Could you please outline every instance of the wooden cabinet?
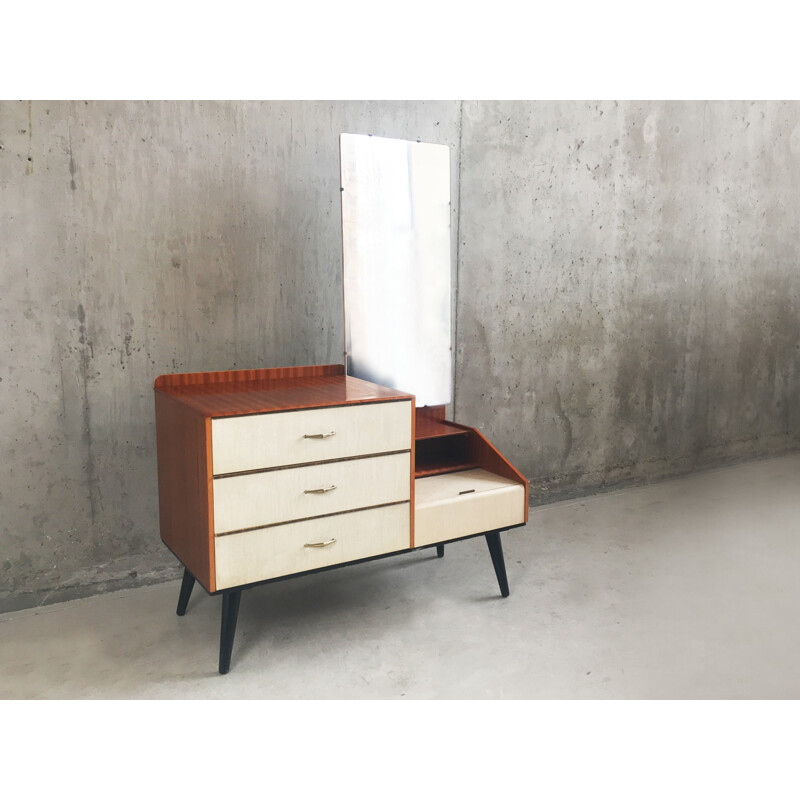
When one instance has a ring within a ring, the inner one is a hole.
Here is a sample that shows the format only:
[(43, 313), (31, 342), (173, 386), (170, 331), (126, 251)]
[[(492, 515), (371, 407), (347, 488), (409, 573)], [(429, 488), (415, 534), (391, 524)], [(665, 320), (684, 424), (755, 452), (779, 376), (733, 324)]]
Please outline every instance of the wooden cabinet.
[(228, 672), (241, 590), (250, 585), (433, 545), (443, 554), (442, 543), (485, 533), (504, 597), (508, 592), (498, 531), (526, 523), (528, 482), (475, 430), (444, 420), (443, 408), (416, 410), (413, 396), (348, 376), (341, 365), (159, 376), (155, 383), (160, 523), (162, 539), (186, 568), (177, 613), (184, 614), (195, 580), (210, 593), (224, 595), (219, 671)]

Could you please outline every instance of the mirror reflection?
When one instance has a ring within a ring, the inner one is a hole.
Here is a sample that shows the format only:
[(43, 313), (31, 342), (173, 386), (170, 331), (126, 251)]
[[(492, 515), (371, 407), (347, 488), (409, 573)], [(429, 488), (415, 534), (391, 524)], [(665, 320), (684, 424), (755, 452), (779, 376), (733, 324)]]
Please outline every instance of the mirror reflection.
[(444, 405), (452, 401), (450, 210), (450, 155), (448, 146), (353, 134), (340, 135), (346, 367), (350, 375), (416, 395), (417, 406)]

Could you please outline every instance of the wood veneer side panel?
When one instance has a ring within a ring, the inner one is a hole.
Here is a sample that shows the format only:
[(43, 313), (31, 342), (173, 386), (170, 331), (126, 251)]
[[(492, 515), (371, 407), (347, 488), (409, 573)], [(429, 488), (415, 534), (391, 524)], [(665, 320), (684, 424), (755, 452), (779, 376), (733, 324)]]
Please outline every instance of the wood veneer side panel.
[(410, 516), (409, 523), (410, 548), (414, 549), (415, 543), (415, 500), (416, 440), (416, 400), (412, 397), (411, 406), (411, 447), (410, 470), (410, 499), (409, 512)]
[[(210, 591), (216, 591), (216, 556), (214, 522), (213, 457), (212, 422), (211, 417), (205, 417), (205, 495), (206, 501), (204, 506), (207, 510), (206, 525), (208, 552)], [(526, 521), (527, 519), (527, 505), (526, 507)]]
[(262, 380), (275, 380), (287, 378), (313, 377), (344, 374), (344, 366), (340, 364), (318, 365), (241, 370), (171, 374), (160, 375), (155, 379), (154, 388), (162, 388), (170, 386), (209, 385), (224, 383), (235, 383)]
[(454, 426), (469, 431), (470, 435), (468, 450), (470, 461), (477, 463), (483, 469), (513, 480), (517, 480), (524, 485), (525, 495), (525, 523), (528, 523), (529, 507), (529, 483), (526, 477), (515, 468), (477, 429), (454, 422), (449, 422)]
[(160, 391), (155, 390), (155, 401), (160, 534), (163, 541), (204, 587), (210, 591), (215, 591), (210, 530), (209, 504), (211, 500), (210, 487), (210, 422), (204, 417)]

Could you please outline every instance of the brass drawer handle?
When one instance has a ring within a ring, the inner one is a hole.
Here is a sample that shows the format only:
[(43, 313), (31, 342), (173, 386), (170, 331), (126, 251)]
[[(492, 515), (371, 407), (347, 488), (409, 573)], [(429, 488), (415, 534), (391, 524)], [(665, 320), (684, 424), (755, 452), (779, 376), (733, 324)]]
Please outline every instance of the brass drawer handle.
[(336, 542), (335, 538), (326, 541), (313, 543), (305, 543), (303, 547), (313, 548), (317, 548), (326, 547)]
[(304, 494), (323, 494), (331, 491), (337, 488), (336, 485), (330, 485), (332, 486), (321, 488), (304, 490)]
[(305, 434), (303, 438), (308, 439), (322, 439), (332, 437), (337, 433), (334, 431), (327, 433)]

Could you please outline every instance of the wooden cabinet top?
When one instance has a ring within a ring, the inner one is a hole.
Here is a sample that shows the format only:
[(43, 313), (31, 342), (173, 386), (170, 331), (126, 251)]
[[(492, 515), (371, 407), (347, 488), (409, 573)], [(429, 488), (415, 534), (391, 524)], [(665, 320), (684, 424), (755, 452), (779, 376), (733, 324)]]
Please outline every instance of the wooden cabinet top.
[(414, 396), (346, 375), (343, 365), (320, 365), (316, 366), (162, 375), (155, 380), (154, 388), (207, 417), (219, 417), (396, 400), (411, 400)]

